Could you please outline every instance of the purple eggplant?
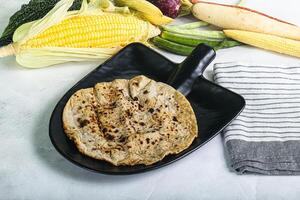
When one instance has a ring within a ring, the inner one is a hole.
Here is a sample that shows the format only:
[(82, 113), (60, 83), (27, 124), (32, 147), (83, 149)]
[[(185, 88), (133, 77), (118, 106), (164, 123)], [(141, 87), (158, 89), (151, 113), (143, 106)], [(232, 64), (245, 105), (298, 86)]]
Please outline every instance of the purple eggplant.
[(176, 18), (179, 14), (180, 13), (181, 1), (179, 0), (147, 0), (150, 2), (160, 9), (164, 15), (165, 15), (172, 18)]

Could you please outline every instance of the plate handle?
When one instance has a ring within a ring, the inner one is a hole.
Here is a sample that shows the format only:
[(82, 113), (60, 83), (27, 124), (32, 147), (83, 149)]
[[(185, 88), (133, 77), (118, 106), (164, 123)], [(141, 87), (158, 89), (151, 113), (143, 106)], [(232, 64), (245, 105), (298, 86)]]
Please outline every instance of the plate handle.
[(197, 78), (199, 76), (201, 76), (206, 68), (211, 62), (215, 57), (216, 55), (215, 51), (210, 46), (203, 44), (199, 44), (192, 52), (182, 63), (178, 64), (178, 68), (177, 69), (171, 76), (168, 82), (168, 83), (182, 93), (182, 94), (187, 95), (190, 91), (194, 82)]

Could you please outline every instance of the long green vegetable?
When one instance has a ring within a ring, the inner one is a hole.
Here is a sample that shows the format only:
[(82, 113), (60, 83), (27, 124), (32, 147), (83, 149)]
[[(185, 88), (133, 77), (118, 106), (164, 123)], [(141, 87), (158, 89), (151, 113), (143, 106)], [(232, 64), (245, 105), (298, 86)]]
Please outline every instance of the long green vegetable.
[(164, 31), (160, 36), (155, 37), (152, 41), (154, 45), (160, 48), (173, 53), (186, 56), (190, 54), (197, 45), (201, 44), (205, 44), (210, 46), (214, 48), (214, 50), (220, 50), (218, 49), (228, 48), (236, 46), (241, 45), (241, 43), (233, 40), (227, 39), (225, 39), (221, 41), (213, 41), (210, 39), (204, 39), (206, 38), (199, 39), (191, 38), (191, 36), (187, 36), (168, 32)]
[(159, 36), (157, 36), (152, 39), (153, 44), (158, 47), (160, 48), (176, 54), (187, 56), (188, 55), (192, 52), (195, 47), (188, 46), (179, 44), (162, 38)]
[(217, 50), (225, 48), (228, 48), (242, 45), (243, 44), (239, 42), (234, 40), (226, 39), (216, 47), (213, 49)]
[(223, 48), (227, 48), (236, 46), (241, 45), (241, 43), (230, 39), (226, 37), (223, 31), (209, 30), (204, 30), (198, 29), (204, 26), (208, 26), (209, 24), (205, 22), (201, 21), (189, 23), (186, 24), (162, 26), (163, 31), (159, 37), (155, 37), (152, 41), (156, 46), (163, 49), (176, 54), (183, 55), (189, 55), (196, 46), (200, 44), (205, 44), (210, 46), (216, 50), (222, 49)]
[(210, 39), (210, 38), (190, 36), (179, 34), (166, 31), (164, 31), (161, 35), (162, 38), (181, 44), (191, 46), (196, 46), (200, 44), (204, 43), (210, 46), (214, 47), (220, 45), (220, 42), (221, 44), (223, 40), (217, 39)]
[(207, 22), (201, 21), (196, 21), (198, 22), (194, 22), (185, 24), (176, 25), (168, 26), (169, 27), (177, 29), (192, 29), (199, 28), (204, 26), (208, 26), (209, 24)]
[[(0, 46), (3, 46), (11, 43), (12, 41), (12, 37), (16, 29), (20, 26), (28, 22), (34, 21), (35, 20), (40, 19), (46, 15), (56, 4), (59, 0), (32, 0), (27, 4), (23, 5), (20, 10), (13, 14), (9, 20), (9, 22), (2, 35), (0, 39)], [(71, 10), (79, 10), (82, 2), (82, 0), (75, 0), (74, 3), (70, 9)]]
[(190, 29), (187, 30), (175, 27), (169, 26), (163, 26), (162, 29), (166, 31), (177, 33), (181, 34), (194, 36), (199, 37), (204, 37), (218, 39), (224, 39), (226, 38), (225, 34), (221, 31), (210, 31), (206, 30)]

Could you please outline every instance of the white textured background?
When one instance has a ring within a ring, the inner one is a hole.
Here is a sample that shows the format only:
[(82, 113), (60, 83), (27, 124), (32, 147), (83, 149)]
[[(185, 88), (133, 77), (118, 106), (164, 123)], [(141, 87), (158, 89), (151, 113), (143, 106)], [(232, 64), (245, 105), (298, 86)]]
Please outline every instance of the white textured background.
[[(279, 199), (300, 200), (300, 177), (284, 176), (271, 177), (250, 175), (237, 175), (231, 172), (226, 163), (221, 136), (217, 137), (203, 147), (182, 160), (164, 168), (143, 174), (127, 176), (110, 176), (93, 173), (75, 166), (58, 154), (50, 142), (48, 135), (48, 124), (51, 113), (56, 103), (64, 93), (70, 87), (99, 64), (95, 62), (89, 62), (77, 64), (68, 64), (42, 69), (31, 70), (22, 68), (17, 65), (13, 57), (0, 59), (0, 189), (0, 200), (21, 199), (31, 200), (54, 199), (99, 199), (103, 200), (110, 199), (135, 200), (186, 199), (191, 199), (254, 200), (275, 200)], [(215, 62), (234, 61), (248, 61), (271, 64), (275, 63), (300, 65), (300, 59), (283, 56), (250, 47), (237, 47), (230, 49), (218, 51)], [(300, 2), (296, 0), (277, 1), (273, 0), (247, 0), (247, 6), (294, 23), (300, 25)], [(2, 32), (8, 21), (9, 16), (28, 0), (0, 0), (0, 31)], [(183, 57), (175, 56), (166, 53), (172, 60), (181, 61)], [(211, 76), (211, 64), (205, 75)], [(224, 1), (217, 2), (235, 3), (235, 1)]]

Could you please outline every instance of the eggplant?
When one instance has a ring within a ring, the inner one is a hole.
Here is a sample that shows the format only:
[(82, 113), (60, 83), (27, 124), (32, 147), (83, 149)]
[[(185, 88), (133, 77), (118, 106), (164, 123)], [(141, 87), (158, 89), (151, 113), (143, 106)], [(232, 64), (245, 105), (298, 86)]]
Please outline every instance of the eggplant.
[(150, 2), (160, 9), (164, 15), (165, 15), (174, 19), (175, 18), (179, 15), (181, 7), (181, 0), (147, 0)]

